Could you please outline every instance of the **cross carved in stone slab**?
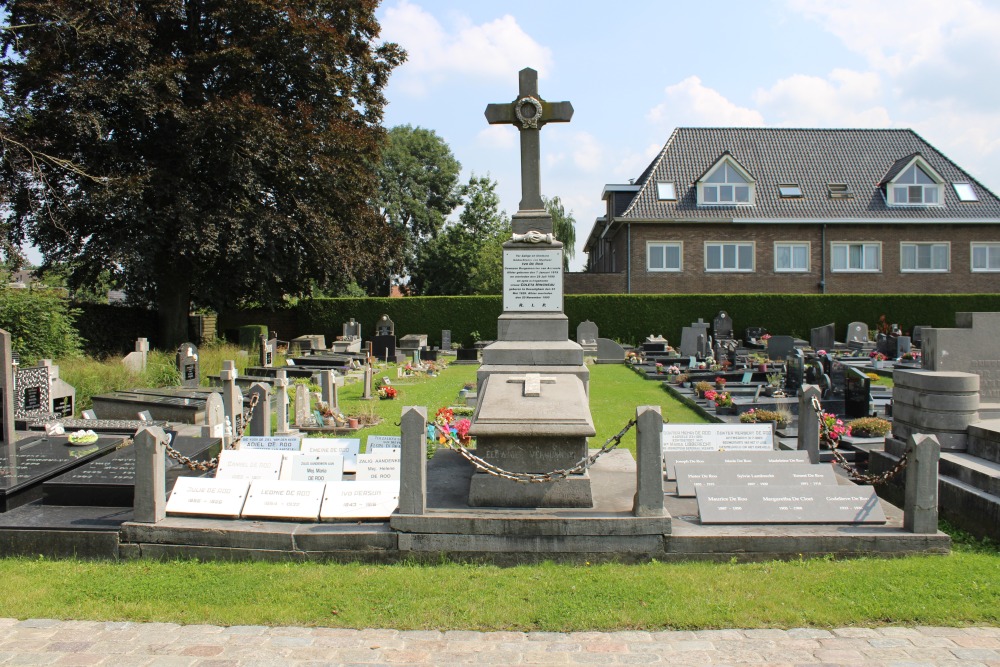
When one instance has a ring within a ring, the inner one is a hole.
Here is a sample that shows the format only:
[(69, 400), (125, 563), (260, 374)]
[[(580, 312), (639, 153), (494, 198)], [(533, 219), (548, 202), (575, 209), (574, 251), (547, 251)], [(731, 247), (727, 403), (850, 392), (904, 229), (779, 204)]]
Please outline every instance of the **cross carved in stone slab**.
[(557, 382), (554, 377), (543, 377), (537, 373), (526, 373), (525, 375), (517, 377), (511, 377), (506, 381), (509, 383), (523, 382), (523, 397), (540, 397), (541, 383), (550, 384)]
[(537, 84), (537, 72), (529, 67), (519, 71), (519, 90), (518, 97), (513, 103), (488, 104), (485, 114), (489, 124), (513, 124), (520, 132), (522, 195), (518, 210), (544, 210), (540, 189), (540, 150), (539, 131), (544, 124), (551, 122), (569, 122), (573, 114), (573, 108), (570, 102), (546, 102), (538, 95)]

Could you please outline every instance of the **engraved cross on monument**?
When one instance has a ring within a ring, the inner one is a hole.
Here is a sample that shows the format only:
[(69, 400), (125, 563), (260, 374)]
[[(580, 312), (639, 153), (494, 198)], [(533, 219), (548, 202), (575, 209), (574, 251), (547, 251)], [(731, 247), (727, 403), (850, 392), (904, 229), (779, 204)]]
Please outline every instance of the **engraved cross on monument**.
[(541, 127), (550, 122), (569, 122), (573, 114), (573, 108), (570, 102), (547, 102), (538, 95), (537, 72), (529, 67), (519, 71), (519, 93), (515, 102), (490, 104), (486, 107), (485, 116), (490, 124), (513, 124), (520, 132), (522, 198), (518, 213), (513, 216), (513, 230), (515, 234), (524, 234), (530, 231), (537, 231), (543, 234), (552, 234), (552, 219), (545, 211), (540, 185), (540, 139), (539, 134)]

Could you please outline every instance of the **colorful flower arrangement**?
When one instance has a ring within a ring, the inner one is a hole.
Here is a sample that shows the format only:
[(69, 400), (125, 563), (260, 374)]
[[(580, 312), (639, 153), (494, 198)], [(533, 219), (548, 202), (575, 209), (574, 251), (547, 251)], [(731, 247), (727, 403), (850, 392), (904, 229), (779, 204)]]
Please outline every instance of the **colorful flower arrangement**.
[(387, 385), (382, 385), (377, 389), (377, 393), (380, 399), (385, 400), (394, 400), (397, 396), (398, 392), (394, 387)]
[(870, 358), (875, 361), (883, 361), (887, 360), (887, 356), (877, 351), (872, 351), (868, 354)]
[(659, 375), (659, 373), (663, 373), (663, 364), (659, 362), (656, 362), (655, 365), (656, 371)]
[(727, 381), (726, 378), (725, 378), (721, 376), (717, 376), (715, 379), (715, 383), (717, 387), (724, 387)]
[(820, 440), (831, 446), (831, 448), (836, 447), (842, 436), (851, 436), (851, 428), (833, 414), (824, 412), (820, 418)]
[(714, 401), (719, 394), (713, 389), (709, 389), (704, 391), (704, 398), (709, 401)]
[(673, 375), (677, 375), (681, 373), (681, 370), (679, 366), (675, 364), (676, 365), (672, 365), (667, 368), (667, 373)]
[(733, 406), (733, 401), (730, 392), (720, 392), (715, 394), (714, 401), (717, 408), (725, 408)]
[(471, 421), (464, 417), (456, 420), (454, 412), (451, 408), (445, 407), (439, 408), (435, 416), (434, 422), (437, 427), (435, 434), (437, 443), (444, 444), (448, 441), (446, 434), (449, 434), (464, 446), (471, 444), (471, 436), (468, 434), (471, 427)]

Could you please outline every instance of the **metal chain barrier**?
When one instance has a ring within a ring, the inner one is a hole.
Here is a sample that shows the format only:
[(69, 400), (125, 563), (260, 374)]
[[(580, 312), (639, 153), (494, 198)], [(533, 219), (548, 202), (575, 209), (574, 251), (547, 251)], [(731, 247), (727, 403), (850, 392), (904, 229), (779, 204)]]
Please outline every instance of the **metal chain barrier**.
[[(203, 471), (215, 470), (218, 466), (218, 456), (214, 457), (208, 461), (196, 461), (174, 449), (168, 442), (165, 443), (166, 454), (171, 458), (192, 470)], [(252, 394), (250, 398), (248, 409), (240, 416), (240, 427), (237, 432), (238, 434), (227, 449), (235, 449), (237, 445), (243, 436), (242, 429), (242, 425), (249, 424), (259, 400), (259, 394)]]
[(623, 429), (606, 441), (600, 450), (583, 458), (572, 468), (564, 470), (554, 470), (543, 474), (513, 472), (507, 471), (493, 464), (488, 462), (474, 454), (452, 435), (448, 424), (435, 420), (433, 424), (436, 430), (445, 440), (445, 446), (457, 452), (479, 470), (501, 478), (521, 483), (542, 483), (562, 480), (573, 474), (583, 473), (597, 461), (600, 457), (618, 447), (625, 434), (636, 425), (636, 419), (630, 419)]
[(908, 462), (909, 449), (905, 450), (893, 468), (881, 474), (873, 475), (862, 473), (848, 461), (838, 447), (839, 437), (832, 436), (826, 427), (825, 421), (823, 417), (824, 413), (819, 398), (814, 396), (811, 403), (819, 423), (819, 432), (821, 443), (827, 443), (839, 467), (846, 471), (852, 481), (871, 484), (883, 484), (894, 478), (905, 469)]

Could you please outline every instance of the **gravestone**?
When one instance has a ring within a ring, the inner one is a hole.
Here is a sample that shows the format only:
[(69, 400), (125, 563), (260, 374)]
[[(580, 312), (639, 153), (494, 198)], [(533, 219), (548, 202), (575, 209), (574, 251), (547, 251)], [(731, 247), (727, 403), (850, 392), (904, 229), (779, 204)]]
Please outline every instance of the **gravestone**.
[(334, 371), (326, 369), (319, 372), (320, 374), (321, 400), (326, 403), (331, 410), (336, 412), (339, 408), (337, 383)]
[(342, 335), (345, 340), (361, 340), (361, 329), (360, 324), (354, 318), (350, 318), (348, 322), (343, 323), (342, 328)]
[(20, 368), (14, 374), (15, 393), (14, 398), (14, 414), (15, 420), (20, 420), (51, 415), (50, 409), (50, 395), (49, 368), (45, 366)]
[(932, 327), (925, 325), (918, 325), (911, 328), (911, 342), (914, 347), (921, 348), (923, 341), (923, 331)]
[(331, 481), (338, 482), (343, 480), (343, 467), (344, 463), (343, 456), (336, 454), (298, 452), (290, 458), (290, 464), (289, 479), (293, 481), (312, 481), (327, 482)]
[(325, 489), (324, 483), (313, 481), (288, 481), (253, 480), (251, 484), (241, 514), (241, 518), (278, 519), (300, 521), (314, 521), (318, 520)]
[(380, 335), (376, 334), (371, 342), (371, 353), (373, 357), (381, 361), (388, 362), (394, 362), (396, 359), (396, 337), (393, 335)]
[(259, 339), (259, 365), (266, 368), (273, 367), (277, 351), (277, 338), (273, 338), (269, 340), (262, 334)]
[(343, 459), (343, 471), (350, 474), (356, 472), (356, 464), (360, 449), (360, 438), (303, 438), (301, 442), (301, 452), (311, 454), (333, 454), (340, 455)]
[(812, 487), (790, 486), (744, 487), (732, 486), (700, 487), (696, 489), (701, 524), (772, 524), (795, 523), (850, 524), (885, 524), (886, 519), (875, 491), (871, 486), (826, 485)]
[(239, 518), (251, 481), (243, 479), (229, 479), (182, 477), (177, 479), (166, 505), (166, 515), (197, 516), (210, 516), (234, 519)]
[(598, 325), (590, 320), (586, 320), (578, 324), (576, 335), (577, 343), (583, 348), (585, 352), (597, 352)]
[(258, 479), (269, 480), (279, 480), (283, 459), (281, 451), (259, 450), (224, 450), (220, 452), (216, 478), (223, 479), (254, 480)]
[(835, 323), (829, 323), (829, 324), (811, 329), (810, 340), (811, 347), (818, 352), (821, 350), (825, 351), (832, 350), (835, 344)]
[(441, 330), (441, 350), (451, 350), (452, 341), (451, 330)]
[(791, 465), (749, 464), (708, 464), (676, 463), (675, 468), (678, 497), (694, 497), (698, 487), (738, 486), (755, 487), (769, 487), (781, 485), (816, 486), (837, 486), (836, 476), (831, 466), (822, 464)]
[(951, 371), (976, 374), (980, 377), (979, 391), (982, 403), (1000, 403), (1000, 347), (997, 343), (997, 333), (1000, 329), (1000, 312), (956, 313), (956, 328), (927, 328), (922, 331), (922, 365), (925, 370), (936, 371)]
[(275, 434), (280, 436), (290, 434), (289, 412), (288, 379), (285, 370), (278, 370), (273, 385), (275, 396), (276, 424)]
[(768, 329), (761, 327), (746, 327), (744, 334), (744, 340), (749, 343), (759, 343), (762, 336), (768, 334)]
[[(513, 124), (520, 131), (522, 196), (518, 212), (512, 218), (513, 238), (503, 244), (503, 312), (498, 319), (498, 340), (483, 349), (483, 363), (478, 372), (479, 395), (469, 434), (477, 438), (477, 455), (505, 470), (516, 473), (541, 473), (573, 467), (588, 454), (587, 439), (595, 435), (587, 392), (589, 374), (580, 345), (568, 339), (568, 319), (563, 312), (563, 243), (553, 236), (553, 222), (541, 199), (539, 131), (547, 122), (569, 122), (573, 107), (567, 102), (543, 102), (537, 92), (537, 73), (528, 67), (519, 73), (519, 95), (513, 103), (489, 104), (485, 114), (490, 124)], [(525, 484), (484, 473), (473, 473), (468, 504), (474, 507), (591, 507), (593, 502), (589, 473), (583, 471), (553, 482)]]
[(625, 361), (626, 353), (623, 347), (616, 342), (612, 340), (604, 338), (597, 338), (597, 354), (596, 363), (606, 364), (607, 363), (621, 363)]
[(387, 314), (384, 314), (377, 322), (375, 326), (375, 336), (395, 336), (394, 323)]
[(730, 451), (675, 452), (664, 452), (663, 457), (666, 479), (671, 480), (676, 480), (675, 465), (690, 464), (713, 465), (730, 464), (738, 466), (747, 465), (764, 465), (771, 467), (776, 465), (789, 464), (809, 463), (808, 452), (795, 450), (753, 451)]
[(7, 331), (0, 329), (0, 435), (3, 445), (7, 446), (6, 452), (9, 460), (16, 460), (16, 441), (14, 411), (14, 400), (15, 386), (12, 362), (11, 339), (10, 335)]
[(794, 340), (791, 336), (783, 335), (774, 335), (767, 341), (767, 352), (769, 360), (784, 360), (791, 352), (794, 348)]
[(141, 374), (146, 368), (149, 349), (149, 344), (147, 338), (138, 338), (135, 345), (135, 350), (124, 357), (123, 363), (129, 371), (135, 374)]
[(75, 410), (75, 399), (76, 389), (64, 381), (59, 376), (59, 366), (54, 364), (48, 359), (43, 359), (38, 365), (48, 367), (50, 384), (49, 399), (49, 412), (61, 418), (72, 418)]
[(250, 418), (249, 429), (249, 434), (253, 436), (267, 436), (271, 435), (271, 416), (270, 393), (270, 386), (262, 383), (254, 383), (250, 389), (250, 399), (252, 402), (254, 396), (257, 396), (257, 403)]
[(898, 354), (897, 350), (898, 342), (898, 338), (897, 337), (879, 333), (876, 338), (876, 352), (883, 354), (890, 360), (897, 358)]
[(712, 329), (716, 340), (732, 340), (734, 328), (732, 319), (726, 311), (720, 311), (713, 320)]
[(310, 407), (310, 394), (308, 386), (303, 384), (295, 384), (294, 404), (295, 426), (310, 426), (314, 421)]
[(791, 393), (797, 392), (804, 383), (805, 379), (805, 361), (803, 351), (797, 348), (791, 351), (787, 356), (785, 360), (786, 367), (785, 382), (784, 388)]
[(342, 335), (331, 344), (331, 350), (337, 353), (342, 354), (361, 353), (361, 328), (359, 323), (353, 317), (349, 321), (342, 324)]
[(179, 347), (176, 353), (176, 364), (181, 382), (181, 386), (191, 388), (197, 388), (200, 384), (200, 373), (198, 349), (193, 343), (183, 343)]
[(848, 326), (846, 340), (847, 343), (858, 342), (865, 344), (869, 344), (869, 330), (867, 324), (863, 322), (851, 322)]
[(912, 346), (912, 342), (910, 336), (899, 336), (897, 339), (897, 356), (900, 357), (911, 352)]
[(845, 369), (844, 386), (844, 407), (845, 415), (849, 420), (869, 416), (871, 409), (871, 380), (865, 373), (855, 367), (849, 367)]
[(399, 504), (400, 485), (399, 481), (351, 481), (349, 482), (330, 482), (326, 484), (320, 519), (324, 521), (343, 519), (387, 519), (395, 512)]
[(665, 353), (668, 345), (668, 340), (661, 335), (649, 335), (643, 342), (641, 347), (644, 352), (661, 353)]
[(405, 354), (416, 364), (420, 364), (420, 354), (422, 350), (426, 350), (428, 346), (428, 336), (425, 334), (407, 334), (399, 339), (398, 346), (401, 352)]
[(202, 436), (206, 438), (223, 438), (225, 434), (225, 428), (226, 418), (223, 400), (221, 395), (213, 392), (206, 397), (205, 404), (205, 420), (202, 429)]
[(693, 328), (685, 326), (681, 332), (681, 340), (679, 350), (681, 356), (698, 358), (699, 354), (698, 341), (700, 333)]
[(241, 436), (246, 425), (243, 422), (243, 395), (236, 382), (238, 375), (234, 362), (230, 360), (224, 360), (220, 375), (220, 380), (222, 384), (222, 397), (225, 414), (229, 424), (229, 433), (225, 435), (227, 447), (231, 444), (232, 440)]

